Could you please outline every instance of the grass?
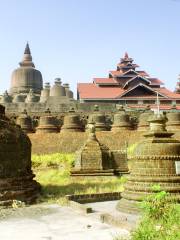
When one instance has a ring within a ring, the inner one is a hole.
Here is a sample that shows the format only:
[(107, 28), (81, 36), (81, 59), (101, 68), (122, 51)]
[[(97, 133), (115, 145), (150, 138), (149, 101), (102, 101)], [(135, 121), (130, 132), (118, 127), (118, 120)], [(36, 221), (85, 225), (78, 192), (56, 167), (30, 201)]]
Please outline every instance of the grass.
[[(141, 221), (138, 226), (131, 234), (130, 240), (180, 240), (180, 204), (175, 203), (173, 200), (169, 198), (169, 193), (160, 190), (156, 191), (146, 198), (141, 204), (142, 210), (143, 208), (143, 213)], [(113, 239), (116, 240), (124, 240), (120, 236)]]
[(42, 188), (42, 194), (40, 200), (41, 201), (52, 203), (53, 202), (62, 204), (66, 203), (65, 195), (78, 194), (97, 193), (123, 191), (123, 184), (125, 180), (124, 178), (116, 177), (113, 178), (109, 177), (70, 177), (70, 170), (73, 164), (73, 160), (74, 156), (73, 154), (62, 154), (56, 153), (58, 154), (38, 155), (32, 155), (32, 163), (33, 169), (36, 175), (36, 180), (41, 184)]

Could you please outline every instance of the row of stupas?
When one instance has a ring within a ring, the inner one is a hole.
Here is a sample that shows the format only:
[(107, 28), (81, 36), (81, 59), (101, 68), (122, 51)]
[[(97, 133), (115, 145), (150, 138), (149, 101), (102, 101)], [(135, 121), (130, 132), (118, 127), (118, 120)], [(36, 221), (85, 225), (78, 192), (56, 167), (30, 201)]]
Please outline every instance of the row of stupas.
[(67, 103), (73, 101), (73, 92), (70, 90), (68, 82), (62, 85), (61, 78), (56, 78), (53, 86), (51, 87), (49, 83), (45, 83), (44, 89), (43, 86), (43, 80), (41, 72), (35, 68), (35, 66), (32, 60), (31, 51), (27, 42), (25, 49), (22, 61), (19, 63), (20, 67), (14, 70), (12, 74), (11, 82), (11, 86), (9, 92), (5, 91), (5, 93), (1, 96), (0, 101), (2, 104), (11, 103), (18, 103), (16, 104), (23, 103), (44, 103), (48, 102), (56, 104), (60, 102), (63, 103)]
[[(84, 132), (84, 131), (88, 132), (90, 128), (93, 124), (97, 132), (102, 131), (110, 131), (114, 133), (119, 133), (124, 130), (130, 130), (147, 131), (149, 128), (149, 124), (148, 120), (154, 113), (147, 107), (145, 111), (140, 115), (139, 119), (132, 119), (122, 106), (120, 105), (117, 110), (113, 115), (111, 120), (107, 118), (107, 117), (104, 113), (100, 112), (97, 105), (94, 106), (94, 112), (87, 116), (82, 117), (81, 115), (72, 108), (69, 113), (65, 115), (60, 118), (52, 115), (49, 109), (46, 110), (43, 116), (38, 119), (34, 119), (29, 116), (28, 115), (26, 110), (20, 114), (16, 120), (16, 123), (21, 126), (22, 129), (27, 133), (35, 132), (40, 133), (46, 133), (67, 132)], [(172, 111), (164, 115), (167, 121), (166, 125), (168, 130), (173, 131), (179, 131), (180, 127), (180, 112), (176, 111)]]
[[(135, 146), (131, 157), (134, 163), (129, 176), (122, 193), (121, 198), (117, 205), (117, 210), (132, 213), (140, 211), (138, 203), (142, 201), (153, 192), (152, 186), (157, 183), (162, 190), (168, 192), (167, 196), (170, 202), (175, 201), (180, 203), (180, 171), (179, 167), (180, 159), (180, 142), (172, 137), (173, 133), (166, 130), (165, 126), (166, 118), (158, 113), (157, 115), (152, 115), (149, 120), (150, 124), (150, 130), (144, 134), (144, 138)], [(38, 197), (40, 190), (40, 185), (34, 180), (34, 176), (31, 166), (31, 143), (29, 137), (16, 125), (5, 116), (5, 108), (0, 104), (0, 156), (3, 161), (1, 161), (0, 176), (0, 187), (1, 191), (0, 198), (0, 206), (12, 206), (14, 201), (21, 201), (29, 204), (35, 202)], [(82, 175), (111, 175), (119, 173), (128, 173), (127, 157), (123, 159), (123, 166), (122, 163), (121, 151), (116, 159), (117, 160), (121, 159), (118, 165), (113, 162), (112, 155), (112, 151), (105, 145), (100, 142), (96, 137), (94, 125), (91, 125), (88, 139), (76, 154), (75, 165), (71, 172), (73, 176)]]

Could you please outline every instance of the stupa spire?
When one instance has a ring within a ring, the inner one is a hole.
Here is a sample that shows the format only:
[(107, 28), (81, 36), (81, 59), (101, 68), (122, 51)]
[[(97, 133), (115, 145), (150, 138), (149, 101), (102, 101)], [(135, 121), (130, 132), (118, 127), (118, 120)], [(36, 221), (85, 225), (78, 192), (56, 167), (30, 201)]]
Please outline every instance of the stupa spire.
[(29, 43), (27, 42), (24, 52), (23, 59), (19, 64), (21, 67), (35, 67), (34, 63), (32, 61), (31, 51), (30, 50)]
[(30, 54), (31, 56), (30, 46), (29, 48), (29, 43), (27, 42), (25, 49), (24, 54)]
[(125, 59), (129, 58), (129, 56), (127, 52), (125, 52), (124, 58), (127, 58)]

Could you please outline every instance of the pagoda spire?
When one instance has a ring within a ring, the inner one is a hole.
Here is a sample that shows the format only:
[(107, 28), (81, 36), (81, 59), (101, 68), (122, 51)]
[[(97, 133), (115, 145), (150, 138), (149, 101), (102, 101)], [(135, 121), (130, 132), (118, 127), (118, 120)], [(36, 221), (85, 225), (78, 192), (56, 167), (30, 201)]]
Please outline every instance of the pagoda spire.
[(31, 55), (30, 46), (29, 48), (29, 43), (27, 42), (25, 49), (24, 54), (27, 54)]
[(126, 51), (124, 57), (124, 58), (128, 59), (129, 57), (128, 53)]
[(27, 42), (24, 52), (23, 58), (21, 62), (19, 63), (20, 67), (32, 67), (34, 68), (35, 66), (33, 62), (32, 61), (31, 51), (30, 50), (29, 43)]

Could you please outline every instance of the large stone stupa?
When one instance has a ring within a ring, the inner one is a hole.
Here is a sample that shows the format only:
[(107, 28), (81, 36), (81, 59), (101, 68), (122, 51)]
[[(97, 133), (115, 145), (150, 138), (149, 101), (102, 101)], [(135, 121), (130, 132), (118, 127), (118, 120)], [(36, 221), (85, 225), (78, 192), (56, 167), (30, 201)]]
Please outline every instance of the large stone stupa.
[(132, 157), (133, 163), (130, 175), (126, 184), (125, 185), (125, 189), (122, 194), (122, 198), (119, 202), (117, 206), (118, 210), (122, 211), (131, 212), (138, 211), (137, 203), (145, 199), (146, 196), (152, 193), (152, 185), (160, 185), (161, 189), (169, 193), (169, 198), (174, 199), (180, 203), (180, 141), (177, 140), (171, 137), (174, 134), (166, 131), (165, 126), (166, 118), (162, 115), (156, 114), (158, 115), (153, 115), (149, 121), (150, 123), (150, 131), (143, 135), (146, 137), (136, 145)]
[(0, 104), (0, 206), (5, 205), (12, 205), (13, 200), (18, 200), (23, 202), (30, 203), (34, 202), (39, 194), (40, 186), (33, 178), (35, 177), (31, 169), (31, 143), (29, 137), (22, 131), (20, 127), (16, 125), (8, 119), (5, 115), (5, 108)]
[(39, 70), (35, 69), (35, 66), (33, 62), (32, 61), (31, 51), (30, 50), (29, 45), (27, 42), (26, 47), (24, 53), (24, 55), (22, 61), (19, 63), (20, 67), (14, 70), (12, 74), (11, 82), (10, 93), (11, 95), (22, 94), (28, 94), (30, 90), (33, 90), (34, 93), (39, 94), (40, 94), (43, 87), (43, 81), (41, 73)]

